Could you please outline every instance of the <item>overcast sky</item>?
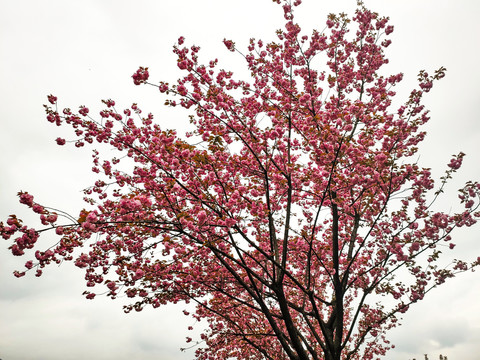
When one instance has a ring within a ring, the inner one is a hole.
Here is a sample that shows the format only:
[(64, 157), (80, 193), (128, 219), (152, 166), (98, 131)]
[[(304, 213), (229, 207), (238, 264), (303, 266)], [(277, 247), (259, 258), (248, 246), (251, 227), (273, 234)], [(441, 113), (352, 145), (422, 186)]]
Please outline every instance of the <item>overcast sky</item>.
[[(156, 1), (96, 0), (68, 1), (6, 0), (0, 2), (0, 219), (4, 221), (9, 214), (15, 213), (27, 221), (32, 218), (26, 208), (19, 205), (15, 195), (19, 190), (30, 191), (40, 203), (76, 213), (83, 207), (81, 190), (92, 182), (89, 150), (79, 151), (70, 147), (59, 148), (53, 140), (68, 133), (46, 122), (42, 105), (50, 92), (59, 97), (60, 106), (76, 108), (82, 104), (98, 110), (101, 99), (114, 98), (121, 109), (136, 101), (147, 112), (152, 112), (163, 127), (177, 127), (181, 131), (185, 123), (185, 113), (166, 109), (158, 92), (149, 87), (135, 87), (130, 76), (140, 66), (149, 66), (152, 80), (174, 80), (179, 76), (171, 46), (181, 34), (187, 41), (201, 46), (204, 59), (219, 58), (221, 67), (240, 66), (220, 42), (225, 36), (244, 46), (250, 37), (273, 39), (274, 31), (284, 24), (281, 9), (269, 0), (192, 0)], [(122, 312), (122, 302), (99, 298), (88, 302), (81, 295), (84, 289), (83, 272), (70, 264), (48, 268), (39, 280), (30, 274), (20, 280), (11, 276), (13, 270), (22, 268), (27, 258), (14, 258), (7, 249), (9, 242), (0, 240), (0, 358), (4, 360), (157, 359), (193, 359), (193, 351), (180, 352), (192, 321), (181, 314), (184, 304), (127, 315)], [(441, 66), (447, 67), (447, 77), (437, 84), (426, 99), (432, 116), (427, 139), (421, 149), (421, 163), (434, 169), (433, 173), (440, 176), (451, 155), (460, 151), (467, 153), (464, 169), (449, 190), (455, 190), (467, 179), (480, 179), (480, 127), (478, 107), (480, 103), (478, 59), (480, 47), (480, 1), (469, 0), (364, 0), (367, 6), (383, 15), (389, 15), (394, 26), (393, 43), (387, 53), (391, 60), (388, 69), (391, 73), (405, 72), (405, 81), (399, 88), (399, 94), (408, 94), (420, 69), (433, 70)], [(441, 352), (451, 360), (478, 360), (480, 352), (480, 273), (466, 273), (435, 290), (404, 316), (403, 326), (391, 332), (390, 339), (398, 346), (385, 357), (390, 360), (422, 359), (426, 352), (435, 360)], [(333, 12), (353, 12), (356, 0), (305, 0), (297, 13), (297, 20), (309, 31), (314, 27), (323, 29), (327, 13)], [(480, 255), (479, 227), (469, 231), (458, 232), (454, 239), (457, 244), (455, 256), (472, 259)], [(441, 202), (447, 210), (456, 202), (456, 195), (452, 195)]]

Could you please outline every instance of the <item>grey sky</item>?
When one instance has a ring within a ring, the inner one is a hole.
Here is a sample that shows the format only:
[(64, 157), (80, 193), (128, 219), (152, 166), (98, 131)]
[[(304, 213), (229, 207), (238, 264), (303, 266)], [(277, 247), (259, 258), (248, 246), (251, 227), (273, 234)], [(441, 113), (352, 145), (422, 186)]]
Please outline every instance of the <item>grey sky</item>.
[[(0, 220), (14, 212), (27, 221), (33, 219), (26, 209), (18, 204), (15, 193), (23, 189), (35, 195), (39, 202), (75, 213), (84, 206), (81, 190), (95, 178), (90, 172), (90, 151), (56, 146), (54, 139), (69, 133), (46, 122), (42, 106), (50, 92), (59, 97), (60, 106), (76, 108), (81, 104), (99, 110), (101, 99), (112, 98), (123, 108), (136, 101), (145, 112), (152, 112), (163, 127), (182, 127), (185, 123), (185, 112), (166, 109), (158, 92), (149, 87), (135, 87), (130, 77), (139, 66), (149, 66), (152, 80), (175, 80), (179, 74), (170, 48), (180, 35), (202, 47), (201, 54), (205, 60), (218, 57), (223, 67), (243, 70), (240, 59), (236, 60), (220, 42), (225, 36), (244, 46), (250, 37), (273, 39), (274, 31), (283, 25), (282, 11), (269, 0), (242, 0), (110, 1), (21, 0), (0, 1)], [(22, 268), (27, 258), (14, 258), (7, 250), (8, 242), (0, 241), (0, 357), (4, 360), (63, 359), (192, 359), (193, 352), (179, 352), (192, 321), (181, 314), (184, 304), (127, 315), (122, 312), (122, 299), (115, 301), (101, 298), (89, 302), (83, 298), (83, 273), (70, 264), (49, 268), (39, 280), (30, 274), (19, 280), (10, 275), (13, 270)], [(464, 169), (449, 189), (456, 190), (465, 179), (480, 179), (479, 154), (480, 125), (477, 106), (480, 102), (478, 60), (480, 45), (480, 3), (472, 0), (365, 0), (367, 7), (389, 17), (395, 28), (393, 43), (387, 53), (391, 61), (387, 69), (392, 73), (405, 72), (405, 80), (398, 89), (400, 94), (407, 95), (420, 69), (433, 70), (443, 65), (448, 69), (446, 78), (437, 84), (426, 99), (432, 116), (427, 138), (422, 147), (420, 162), (434, 169), (434, 174), (440, 176), (451, 155), (460, 151), (467, 153)], [(391, 339), (398, 347), (385, 357), (390, 360), (422, 359), (425, 352), (436, 359), (441, 352), (452, 360), (476, 360), (480, 351), (480, 280), (478, 272), (465, 274), (434, 291), (405, 315), (402, 327), (391, 332)], [(343, 11), (352, 14), (356, 0), (305, 0), (297, 14), (297, 19), (305, 30), (315, 27), (323, 29), (327, 13)], [(472, 259), (480, 255), (479, 230), (461, 231), (454, 238), (456, 255)], [(439, 203), (448, 209), (457, 201), (454, 195)]]

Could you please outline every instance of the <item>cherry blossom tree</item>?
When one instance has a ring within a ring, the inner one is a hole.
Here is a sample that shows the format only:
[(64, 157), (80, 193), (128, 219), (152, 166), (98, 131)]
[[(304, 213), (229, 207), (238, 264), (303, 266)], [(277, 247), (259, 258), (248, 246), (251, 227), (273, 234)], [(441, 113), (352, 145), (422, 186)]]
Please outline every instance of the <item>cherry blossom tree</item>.
[(25, 263), (26, 270), (14, 272), (19, 278), (32, 269), (40, 277), (45, 266), (71, 260), (85, 272), (87, 300), (103, 292), (113, 299), (123, 294), (132, 299), (125, 312), (184, 301), (196, 303), (196, 311), (189, 315), (208, 324), (199, 341), (186, 340), (196, 348), (196, 359), (372, 359), (385, 354), (392, 346), (384, 334), (398, 324), (399, 317), (433, 288), (457, 274), (480, 265), (480, 257), (473, 264), (460, 260), (445, 265), (441, 249), (453, 249), (452, 232), (457, 227), (473, 225), (478, 217), (480, 183), (468, 182), (460, 191), (459, 211), (450, 214), (434, 208), (448, 181), (461, 166), (464, 153), (454, 155), (436, 184), (428, 168), (419, 167), (415, 156), (425, 133), (421, 127), (430, 119), (421, 99), (445, 73), (443, 66), (432, 74), (420, 70), (417, 87), (400, 107), (392, 110), (393, 88), (402, 80), (402, 74), (382, 75), (381, 67), (388, 62), (384, 52), (394, 27), (384, 18), (360, 4), (352, 19), (345, 14), (329, 15), (325, 29), (305, 36), (294, 19), (294, 9), (302, 1), (275, 0), (284, 8), (285, 28), (277, 31), (278, 40), (267, 44), (252, 38), (245, 54), (230, 40), (223, 40), (227, 49), (243, 57), (251, 75), (249, 81), (236, 79), (232, 71), (219, 69), (217, 59), (201, 64), (198, 46), (186, 46), (182, 36), (174, 48), (178, 67), (184, 75), (174, 84), (150, 82), (148, 68), (142, 66), (133, 76), (134, 83), (155, 86), (166, 98), (165, 105), (189, 110), (193, 130), (181, 139), (174, 130), (162, 129), (151, 114), (143, 115), (136, 104), (117, 112), (114, 100), (104, 100), (105, 109), (96, 117), (83, 105), (75, 112), (68, 108), (60, 110), (56, 96), (48, 95), (47, 121), (72, 128), (77, 140), (56, 139), (58, 144), (74, 143), (76, 147), (97, 143), (99, 150), (93, 150), (93, 170), (100, 178), (84, 191), (87, 207), (76, 216), (37, 203), (29, 192), (19, 192), (19, 200), (39, 215), (43, 228), (30, 228), (13, 214), (0, 227), (2, 238), (13, 240), (10, 250), (18, 257), (35, 248), (40, 234), (54, 231), (59, 239), (53, 246), (35, 251), (34, 259)]

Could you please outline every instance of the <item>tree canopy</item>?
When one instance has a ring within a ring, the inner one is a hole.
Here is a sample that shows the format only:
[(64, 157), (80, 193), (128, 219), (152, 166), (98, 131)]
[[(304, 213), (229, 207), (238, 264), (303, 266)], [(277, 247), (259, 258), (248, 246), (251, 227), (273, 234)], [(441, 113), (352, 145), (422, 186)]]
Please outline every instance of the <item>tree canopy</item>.
[(39, 277), (46, 265), (70, 260), (85, 271), (88, 300), (105, 291), (113, 299), (123, 293), (133, 300), (125, 312), (182, 301), (196, 303), (196, 312), (190, 315), (209, 324), (196, 351), (197, 359), (371, 359), (384, 354), (391, 346), (384, 333), (398, 324), (398, 317), (444, 280), (479, 265), (480, 258), (470, 264), (458, 259), (449, 267), (443, 266), (441, 248), (454, 248), (451, 235), (454, 228), (473, 225), (478, 217), (480, 184), (470, 181), (459, 192), (461, 210), (453, 214), (435, 210), (433, 205), (454, 173), (462, 166), (463, 152), (450, 158), (444, 175), (436, 184), (429, 169), (418, 166), (416, 157), (418, 146), (426, 134), (421, 127), (430, 119), (421, 99), (446, 72), (443, 67), (430, 74), (422, 69), (418, 76), (418, 86), (400, 108), (392, 109), (393, 89), (402, 79), (403, 74), (383, 75), (380, 68), (388, 62), (384, 52), (393, 29), (387, 19), (361, 5), (351, 19), (346, 14), (329, 15), (325, 29), (305, 36), (294, 19), (294, 8), (302, 2), (277, 1), (284, 9), (285, 27), (277, 32), (277, 41), (268, 43), (252, 38), (245, 53), (231, 40), (224, 39), (225, 48), (242, 56), (252, 77), (247, 80), (237, 79), (232, 71), (218, 68), (218, 59), (200, 63), (198, 45), (187, 46), (182, 36), (173, 48), (182, 77), (174, 84), (150, 82), (148, 68), (140, 67), (132, 77), (135, 85), (151, 85), (164, 94), (166, 106), (187, 108), (194, 130), (182, 139), (175, 130), (161, 128), (152, 114), (144, 115), (136, 104), (118, 112), (114, 100), (104, 100), (105, 109), (96, 117), (84, 105), (76, 112), (59, 108), (58, 99), (51, 94), (45, 107), (48, 122), (71, 127), (77, 140), (56, 139), (58, 144), (99, 145), (93, 152), (93, 170), (100, 178), (84, 192), (87, 207), (74, 216), (36, 202), (29, 192), (19, 192), (20, 201), (39, 215), (44, 228), (30, 228), (13, 214), (0, 227), (2, 238), (13, 239), (10, 249), (17, 257), (36, 247), (40, 234), (53, 230), (60, 239), (53, 247), (35, 251), (35, 259), (26, 261), (26, 271), (16, 271), (18, 277), (33, 269)]

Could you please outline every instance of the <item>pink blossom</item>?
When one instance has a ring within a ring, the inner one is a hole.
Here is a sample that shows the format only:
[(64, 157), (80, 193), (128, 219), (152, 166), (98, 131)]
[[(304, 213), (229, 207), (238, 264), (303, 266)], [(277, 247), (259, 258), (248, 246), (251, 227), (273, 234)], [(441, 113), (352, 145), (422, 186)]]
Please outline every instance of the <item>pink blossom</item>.
[(88, 112), (89, 114), (89, 109), (87, 107), (83, 106), (81, 106), (79, 110), (79, 113), (83, 116), (87, 116)]
[(178, 93), (183, 96), (187, 95), (187, 90), (183, 85), (179, 85), (177, 88)]
[(39, 214), (43, 214), (45, 210), (44, 207), (38, 204), (33, 204), (32, 208), (34, 212)]
[(185, 61), (179, 61), (178, 60), (177, 65), (181, 70), (187, 69), (188, 63)]
[[(107, 105), (107, 107), (111, 108), (109, 107), (114, 107), (115, 105), (115, 101), (111, 99), (109, 99), (103, 102)], [(147, 80), (148, 78), (148, 73), (147, 75)]]
[(10, 248), (13, 255), (18, 256), (24, 255), (24, 251), (21, 249), (20, 248), (17, 244), (13, 244)]
[(138, 280), (142, 278), (145, 274), (145, 273), (142, 269), (138, 269), (135, 271), (134, 278), (136, 280)]
[(88, 222), (92, 222), (93, 223), (97, 221), (97, 215), (95, 211), (90, 211), (92, 212), (89, 212), (86, 218), (87, 223)]
[(149, 76), (148, 68), (140, 67), (135, 74), (132, 75), (133, 80), (135, 85), (140, 85), (140, 84), (145, 82), (148, 80)]
[(454, 170), (456, 170), (460, 168), (462, 164), (462, 157), (458, 157), (451, 159), (450, 163), (447, 165)]
[(199, 212), (197, 216), (198, 218), (198, 222), (200, 225), (204, 223), (206, 219), (207, 216), (205, 211), (203, 210)]
[(394, 26), (392, 25), (390, 25), (386, 27), (385, 30), (385, 34), (387, 35), (391, 34), (394, 30)]
[(51, 214), (46, 217), (47, 222), (52, 223), (56, 222), (56, 221), (58, 217), (58, 215), (54, 213)]
[(162, 84), (161, 82), (159, 86), (159, 90), (162, 94), (163, 93), (167, 92), (169, 88), (167, 84), (162, 82)]
[(59, 145), (64, 145), (66, 142), (66, 140), (62, 138), (59, 137), (56, 139), (56, 143)]
[(414, 242), (411, 246), (411, 248), (410, 246), (411, 251), (418, 251), (420, 247), (420, 243), (418, 242)]
[(224, 45), (228, 48), (227, 49), (233, 52), (235, 49), (235, 43), (233, 41), (224, 39), (223, 41)]
[(57, 101), (57, 97), (56, 97), (52, 95), (48, 95), (48, 100), (51, 104), (55, 104)]
[(34, 206), (33, 205), (33, 196), (25, 192), (21, 192), (19, 193), (20, 199), (20, 203), (24, 204), (30, 207)]
[(14, 271), (14, 276), (18, 278), (25, 276), (25, 272)]
[(89, 222), (86, 221), (81, 224), (82, 228), (88, 231), (94, 232), (96, 230), (96, 226), (93, 224)]

